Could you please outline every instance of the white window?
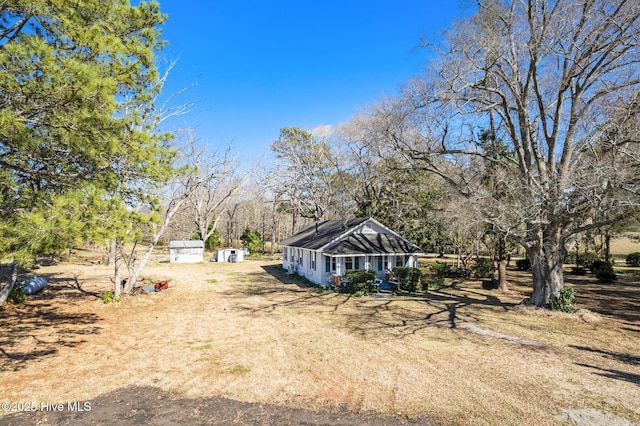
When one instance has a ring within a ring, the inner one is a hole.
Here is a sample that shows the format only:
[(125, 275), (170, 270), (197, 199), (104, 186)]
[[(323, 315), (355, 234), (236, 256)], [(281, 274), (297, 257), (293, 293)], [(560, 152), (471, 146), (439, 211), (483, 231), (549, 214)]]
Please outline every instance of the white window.
[(310, 263), (311, 269), (315, 271), (316, 269), (316, 252), (310, 252)]
[(354, 269), (353, 266), (353, 258), (349, 256), (345, 258), (345, 270), (349, 270)]

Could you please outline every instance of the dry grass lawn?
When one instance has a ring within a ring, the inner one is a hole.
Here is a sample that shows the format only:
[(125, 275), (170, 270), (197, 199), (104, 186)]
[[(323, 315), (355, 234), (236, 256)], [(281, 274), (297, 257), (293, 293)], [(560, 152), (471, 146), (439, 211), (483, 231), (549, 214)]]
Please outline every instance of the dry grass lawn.
[(581, 310), (575, 314), (553, 313), (520, 305), (527, 292), (527, 273), (511, 272), (512, 291), (507, 294), (482, 289), (480, 282), (467, 282), (440, 291), (387, 298), (356, 298), (309, 288), (282, 273), (276, 260), (250, 260), (236, 264), (207, 263), (188, 265), (163, 263), (161, 255), (144, 270), (150, 280), (170, 279), (169, 291), (129, 297), (116, 304), (103, 304), (100, 294), (111, 289), (111, 268), (84, 260), (44, 267), (34, 272), (47, 278), (51, 284), (22, 307), (0, 309), (0, 401), (83, 401), (126, 386), (153, 386), (191, 398), (217, 395), (239, 400), (321, 410), (345, 409), (411, 419), (421, 415), (439, 424), (557, 424), (555, 416), (565, 409), (594, 408), (640, 424), (640, 272), (628, 271), (618, 284), (600, 285), (589, 277), (566, 277), (576, 289)]

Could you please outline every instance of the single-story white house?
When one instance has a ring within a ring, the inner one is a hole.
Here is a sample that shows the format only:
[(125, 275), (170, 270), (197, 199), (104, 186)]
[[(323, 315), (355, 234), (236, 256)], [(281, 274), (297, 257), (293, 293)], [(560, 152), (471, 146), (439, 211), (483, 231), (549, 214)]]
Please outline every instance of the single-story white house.
[(181, 263), (189, 263), (202, 262), (204, 257), (204, 242), (201, 240), (180, 240), (176, 241), (170, 241), (169, 247), (170, 261), (172, 263), (176, 262)]
[(376, 271), (379, 278), (383, 278), (386, 272), (398, 266), (418, 267), (418, 255), (423, 253), (422, 249), (371, 217), (346, 220), (330, 220), (319, 222), (281, 242), (283, 249), (283, 268), (292, 273), (296, 273), (317, 284), (326, 285), (333, 281), (335, 276), (340, 276), (350, 269), (368, 269)]
[(217, 250), (216, 255), (216, 262), (229, 262), (231, 263), (242, 262), (244, 259), (245, 250), (241, 249), (226, 247), (228, 248), (221, 248)]

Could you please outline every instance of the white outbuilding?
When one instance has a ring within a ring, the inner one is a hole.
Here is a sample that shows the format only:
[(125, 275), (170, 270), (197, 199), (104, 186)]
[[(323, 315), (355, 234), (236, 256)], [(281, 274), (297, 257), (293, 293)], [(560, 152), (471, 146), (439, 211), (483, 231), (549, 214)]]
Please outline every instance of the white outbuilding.
[(221, 248), (217, 250), (216, 257), (216, 262), (228, 262), (232, 263), (241, 262), (245, 259), (244, 258), (245, 251), (242, 249), (232, 248), (229, 247), (225, 248)]
[(171, 241), (169, 245), (170, 261), (172, 263), (189, 263), (202, 262), (204, 259), (204, 242), (201, 240), (182, 240), (178, 241)]

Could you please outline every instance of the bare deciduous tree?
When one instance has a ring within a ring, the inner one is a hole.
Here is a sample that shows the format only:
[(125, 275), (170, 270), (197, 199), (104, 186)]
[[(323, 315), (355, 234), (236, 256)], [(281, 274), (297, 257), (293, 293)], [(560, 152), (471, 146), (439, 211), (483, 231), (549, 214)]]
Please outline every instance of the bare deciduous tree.
[(232, 196), (238, 192), (241, 187), (242, 179), (238, 174), (237, 162), (231, 155), (231, 147), (228, 147), (224, 152), (220, 153), (207, 154), (203, 151), (195, 152), (191, 155), (191, 164), (196, 167), (198, 176), (199, 186), (188, 199), (189, 208), (188, 212), (191, 216), (199, 238), (205, 242), (211, 237), (217, 228), (220, 215), (224, 213), (226, 204)]
[[(638, 136), (640, 73), (640, 9), (637, 1), (621, 0), (522, 0), (498, 1), (479, 1), (479, 9), (473, 16), (455, 25), (449, 33), (438, 63), (432, 65), (433, 73), (409, 86), (402, 105), (396, 104), (393, 112), (405, 130), (419, 131), (419, 136), (394, 131), (396, 145), (414, 164), (439, 174), (476, 200), (486, 219), (501, 231), (514, 237), (525, 247), (533, 275), (533, 292), (529, 302), (542, 307), (563, 288), (563, 263), (567, 239), (573, 234), (618, 220), (626, 207), (638, 205), (640, 189)], [(473, 173), (454, 174), (445, 168), (453, 161), (467, 166), (474, 160), (497, 164), (496, 176), (506, 182), (505, 189), (498, 199), (490, 190), (478, 186)], [(491, 128), (491, 119), (497, 136), (509, 149), (497, 162), (477, 147), (477, 133)]]

